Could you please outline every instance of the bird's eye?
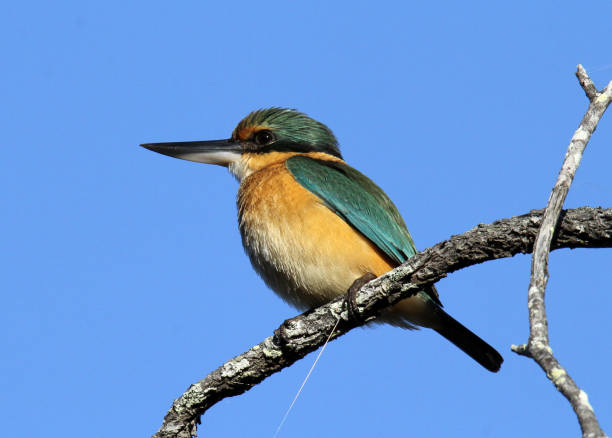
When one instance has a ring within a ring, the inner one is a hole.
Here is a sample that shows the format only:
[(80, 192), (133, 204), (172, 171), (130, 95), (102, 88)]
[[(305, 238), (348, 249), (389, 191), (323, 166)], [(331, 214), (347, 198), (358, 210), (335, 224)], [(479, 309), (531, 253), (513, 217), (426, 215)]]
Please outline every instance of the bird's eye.
[(254, 141), (257, 145), (264, 146), (262, 145), (267, 145), (275, 141), (275, 137), (273, 133), (267, 130), (264, 130), (257, 132), (254, 137)]

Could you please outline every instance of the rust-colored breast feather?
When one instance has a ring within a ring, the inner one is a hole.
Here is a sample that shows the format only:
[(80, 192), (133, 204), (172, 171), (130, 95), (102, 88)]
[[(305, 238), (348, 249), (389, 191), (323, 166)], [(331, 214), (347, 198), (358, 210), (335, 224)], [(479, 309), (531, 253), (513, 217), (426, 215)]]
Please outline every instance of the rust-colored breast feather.
[(255, 268), (269, 286), (278, 294), (293, 305), (303, 309), (322, 304), (339, 295), (346, 293), (353, 281), (368, 272), (380, 275), (395, 267), (369, 240), (324, 205), (322, 201), (295, 181), (282, 160), (255, 171), (243, 180), (239, 190), (238, 200), (240, 229), (244, 246)]

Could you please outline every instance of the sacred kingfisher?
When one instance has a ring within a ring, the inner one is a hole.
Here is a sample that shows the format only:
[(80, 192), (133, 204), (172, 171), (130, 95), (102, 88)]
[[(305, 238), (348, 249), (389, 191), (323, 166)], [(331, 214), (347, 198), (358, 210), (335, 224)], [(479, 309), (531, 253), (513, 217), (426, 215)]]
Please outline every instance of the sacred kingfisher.
[[(302, 310), (321, 305), (398, 266), (416, 253), (416, 247), (402, 217), (388, 196), (370, 179), (347, 164), (343, 159), (335, 136), (327, 126), (297, 111), (283, 108), (270, 108), (251, 112), (237, 126), (229, 139), (219, 140), (142, 144), (145, 148), (169, 156), (202, 163), (216, 164), (227, 167), (240, 183), (237, 202), (239, 227), (243, 245), (254, 268), (269, 287), (289, 303)], [(433, 286), (395, 304), (376, 320), (411, 329), (421, 326), (435, 330), (490, 371), (497, 372), (504, 360), (496, 350), (445, 312), (436, 290)]]

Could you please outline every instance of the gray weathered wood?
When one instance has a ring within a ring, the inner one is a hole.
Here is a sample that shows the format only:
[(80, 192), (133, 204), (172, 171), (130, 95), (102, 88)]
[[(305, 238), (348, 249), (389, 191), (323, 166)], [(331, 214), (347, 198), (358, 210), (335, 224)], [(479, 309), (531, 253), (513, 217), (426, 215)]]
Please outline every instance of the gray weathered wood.
[(534, 244), (528, 298), (530, 333), (527, 345), (513, 346), (513, 352), (533, 358), (538, 363), (555, 386), (569, 401), (577, 416), (584, 438), (602, 438), (606, 436), (601, 428), (586, 394), (575, 382), (555, 357), (550, 346), (545, 305), (545, 294), (548, 277), (548, 268), (549, 252), (561, 210), (587, 144), (599, 121), (612, 100), (612, 81), (602, 92), (598, 92), (583, 67), (579, 65), (576, 75), (590, 102), (586, 113), (572, 138), (555, 185), (552, 191)]
[[(175, 400), (155, 438), (172, 437), (189, 438), (194, 435), (202, 413), (224, 398), (244, 393), (267, 377), (287, 367), (323, 345), (337, 321), (341, 320), (332, 338), (336, 338), (363, 323), (348, 319), (343, 297), (284, 322), (281, 326), (286, 344), (281, 345), (278, 336), (271, 336), (242, 354), (228, 361), (203, 379), (189, 387), (185, 393)], [(541, 221), (543, 211), (539, 210), (517, 217), (500, 220), (488, 225), (482, 224), (463, 234), (455, 236), (416, 255), (399, 267), (365, 285), (356, 296), (357, 312), (364, 320), (370, 320), (382, 309), (414, 293), (424, 286), (434, 283), (450, 273), (469, 266), (487, 261), (531, 252)], [(590, 208), (585, 207), (562, 212), (559, 223), (551, 244), (551, 249), (566, 248), (612, 248), (612, 209)]]

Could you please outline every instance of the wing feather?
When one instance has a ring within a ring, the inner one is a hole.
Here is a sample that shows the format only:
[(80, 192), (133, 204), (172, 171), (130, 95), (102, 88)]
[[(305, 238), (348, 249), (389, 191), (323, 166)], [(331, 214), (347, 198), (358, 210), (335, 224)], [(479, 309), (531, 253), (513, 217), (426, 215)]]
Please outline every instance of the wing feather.
[(408, 230), (398, 210), (386, 194), (377, 185), (364, 175), (344, 163), (340, 162), (317, 159), (304, 156), (294, 156), (286, 161), (286, 166), (298, 183), (324, 201), (329, 208), (364, 235), (389, 257), (400, 264), (416, 253), (416, 248)]

